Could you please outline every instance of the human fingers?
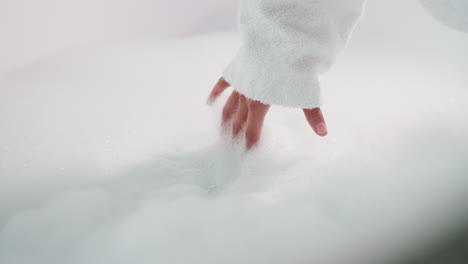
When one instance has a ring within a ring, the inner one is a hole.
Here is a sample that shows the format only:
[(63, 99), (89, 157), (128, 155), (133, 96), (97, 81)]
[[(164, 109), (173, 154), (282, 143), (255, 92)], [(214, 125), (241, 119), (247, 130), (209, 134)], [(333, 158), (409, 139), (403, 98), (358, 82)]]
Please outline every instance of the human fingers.
[(249, 100), (248, 103), (248, 116), (247, 120), (245, 138), (246, 136), (246, 149), (250, 149), (259, 142), (262, 130), (265, 117), (270, 107), (270, 106), (257, 101)]
[(207, 103), (209, 105), (213, 104), (216, 100), (230, 85), (230, 84), (226, 82), (223, 78), (220, 78), (214, 87), (208, 98)]
[(224, 124), (230, 120), (233, 116), (237, 109), (239, 104), (239, 92), (238, 94), (235, 90), (230, 96), (227, 101), (223, 109), (222, 116), (222, 120), (223, 124)]
[(248, 109), (247, 100), (245, 96), (241, 95), (239, 95), (238, 107), (235, 119), (233, 123), (232, 132), (233, 139), (235, 137), (236, 137), (242, 128), (246, 121), (248, 116)]
[(327, 135), (328, 133), (327, 127), (324, 119), (323, 114), (320, 108), (316, 108), (312, 109), (303, 109), (306, 118), (309, 124), (316, 133), (317, 135), (322, 136), (322, 137)]

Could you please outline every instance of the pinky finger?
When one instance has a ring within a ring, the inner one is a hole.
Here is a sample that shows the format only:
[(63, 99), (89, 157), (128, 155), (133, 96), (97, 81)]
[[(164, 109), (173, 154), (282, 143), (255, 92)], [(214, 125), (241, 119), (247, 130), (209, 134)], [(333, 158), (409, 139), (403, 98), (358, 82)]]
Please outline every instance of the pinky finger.
[(309, 124), (315, 132), (318, 135), (323, 137), (327, 135), (328, 133), (327, 127), (324, 118), (323, 114), (320, 108), (315, 108), (313, 109), (303, 109), (306, 118)]

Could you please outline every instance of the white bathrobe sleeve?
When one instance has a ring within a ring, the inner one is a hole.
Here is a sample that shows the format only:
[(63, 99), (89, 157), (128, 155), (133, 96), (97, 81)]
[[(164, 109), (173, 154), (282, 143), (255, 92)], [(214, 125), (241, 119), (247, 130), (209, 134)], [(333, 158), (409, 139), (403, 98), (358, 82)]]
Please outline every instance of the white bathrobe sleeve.
[(336, 55), (346, 43), (351, 32), (363, 9), (364, 0), (240, 0), (240, 28), (242, 40), (242, 46), (235, 57), (225, 70), (223, 74), (224, 79), (238, 92), (251, 99), (270, 104), (304, 108), (315, 108), (321, 106), (321, 93), (318, 75), (328, 69), (334, 61)]

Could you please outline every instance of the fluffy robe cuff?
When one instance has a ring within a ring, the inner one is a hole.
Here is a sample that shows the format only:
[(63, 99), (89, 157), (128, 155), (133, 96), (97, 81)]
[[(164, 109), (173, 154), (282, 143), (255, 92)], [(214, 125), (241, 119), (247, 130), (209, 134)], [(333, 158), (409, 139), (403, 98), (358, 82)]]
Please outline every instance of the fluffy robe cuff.
[(315, 108), (321, 106), (321, 91), (318, 76), (329, 68), (333, 62), (337, 53), (344, 47), (355, 24), (362, 13), (365, 0), (241, 0), (240, 7), (240, 30), (243, 44), (235, 57), (225, 70), (223, 74), (224, 79), (237, 91), (249, 98), (268, 104), (305, 108)]

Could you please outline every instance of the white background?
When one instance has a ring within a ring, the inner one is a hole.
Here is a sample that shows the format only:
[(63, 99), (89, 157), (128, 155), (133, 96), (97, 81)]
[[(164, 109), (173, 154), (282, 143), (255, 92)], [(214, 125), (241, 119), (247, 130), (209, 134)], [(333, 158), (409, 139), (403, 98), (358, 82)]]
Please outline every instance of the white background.
[(85, 45), (93, 43), (154, 36), (163, 37), (184, 35), (203, 30), (213, 30), (226, 29), (229, 23), (230, 28), (234, 28), (236, 0), (199, 0), (195, 1), (187, 0), (71, 0), (0, 0), (0, 73), (8, 71), (42, 57), (76, 45)]

